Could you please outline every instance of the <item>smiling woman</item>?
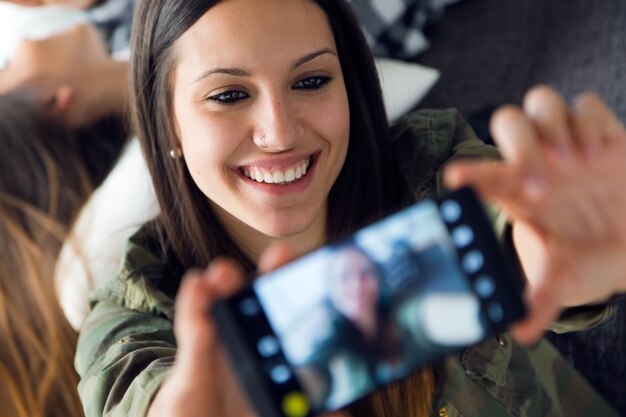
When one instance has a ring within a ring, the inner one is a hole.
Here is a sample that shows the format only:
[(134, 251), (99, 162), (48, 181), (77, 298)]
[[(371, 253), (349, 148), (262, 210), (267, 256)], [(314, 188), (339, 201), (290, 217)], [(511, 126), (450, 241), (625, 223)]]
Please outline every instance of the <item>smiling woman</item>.
[[(335, 42), (322, 10), (311, 3), (290, 2), (280, 6), (280, 12), (262, 3), (251, 5), (244, 2), (224, 3), (219, 4), (197, 21), (176, 43), (177, 64), (173, 77), (173, 98), (174, 116), (178, 121), (178, 136), (186, 165), (195, 183), (207, 198), (212, 209), (250, 259), (256, 259), (271, 238), (280, 237), (307, 243), (303, 250), (309, 250), (324, 242), (326, 210), (325, 201), (344, 163), (348, 147), (349, 129), (348, 101)], [(204, 55), (195, 53), (200, 45), (216, 52)], [(231, 24), (240, 19), (251, 22), (243, 28)], [(269, 51), (259, 48), (259, 44), (281, 45)], [(254, 174), (254, 181), (245, 175), (246, 171)], [(292, 177), (286, 184), (285, 175)], [(277, 28), (268, 32), (267, 27)]]
[[(93, 308), (81, 330), (76, 365), (82, 379), (79, 387), (87, 415), (243, 416), (252, 414), (224, 361), (210, 310), (215, 300), (234, 293), (245, 281), (243, 272), (267, 271), (292, 257), (284, 249), (267, 249), (279, 238), (296, 252), (304, 252), (340, 238), (404, 205), (434, 195), (442, 188), (443, 165), (461, 157), (497, 158), (497, 150), (482, 143), (454, 110), (419, 112), (389, 129), (375, 65), (363, 34), (347, 2), (340, 0), (141, 0), (136, 7), (131, 66), (133, 119), (162, 213), (131, 238), (120, 275), (92, 295)], [(567, 416), (615, 415), (611, 410), (544, 340), (530, 349), (515, 344), (507, 335), (489, 339), (338, 411), (336, 415), (424, 417), (434, 413), (483, 416)], [(514, 224), (514, 242), (531, 279), (541, 287), (547, 269), (562, 281), (573, 276), (584, 282), (580, 271), (597, 272), (604, 258), (597, 252), (572, 249), (575, 225), (592, 225), (577, 216), (571, 224), (561, 224), (563, 207), (584, 206), (587, 201), (557, 192), (537, 197), (537, 177), (547, 171), (555, 189), (593, 190), (594, 184), (566, 175), (554, 166), (538, 166), (548, 153), (543, 145), (555, 143), (553, 127), (576, 115), (551, 89), (541, 88), (530, 94), (555, 117), (540, 121), (521, 111), (508, 109), (509, 120), (496, 132), (508, 162), (459, 166), (448, 179), (451, 184), (473, 183), (504, 208)], [(621, 139), (626, 136), (607, 110), (595, 101), (591, 114), (598, 119), (581, 119), (581, 126), (609, 126)], [(590, 227), (584, 237), (605, 248), (611, 238)], [(563, 271), (563, 259), (589, 268)], [(535, 250), (547, 241), (561, 252)], [(611, 181), (600, 181), (614, 192), (626, 192)], [(571, 305), (573, 298), (560, 298), (561, 305)], [(576, 171), (588, 173), (591, 167), (581, 165)], [(626, 147), (615, 154), (626, 160)], [(611, 178), (611, 173), (601, 170), (603, 179)], [(603, 129), (592, 137), (609, 134)], [(203, 273), (193, 268), (209, 266)]]

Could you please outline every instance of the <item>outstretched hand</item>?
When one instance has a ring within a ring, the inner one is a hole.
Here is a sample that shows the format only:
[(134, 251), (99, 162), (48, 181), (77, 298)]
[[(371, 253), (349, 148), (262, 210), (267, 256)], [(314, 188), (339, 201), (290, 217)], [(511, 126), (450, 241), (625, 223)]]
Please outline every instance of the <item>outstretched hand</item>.
[(508, 216), (513, 225), (513, 239), (529, 283), (525, 294), (530, 316), (513, 328), (514, 335), (522, 343), (535, 342), (563, 307), (602, 302), (613, 294), (626, 291), (626, 212), (626, 130), (610, 110), (596, 95), (589, 93), (578, 96), (571, 107), (552, 88), (541, 86), (533, 89), (526, 95), (522, 109), (508, 105), (496, 111), (491, 122), (492, 134), (504, 158), (504, 162), (469, 161), (450, 165), (445, 174), (446, 185), (454, 188), (466, 185), (473, 186), (482, 197), (497, 204)]

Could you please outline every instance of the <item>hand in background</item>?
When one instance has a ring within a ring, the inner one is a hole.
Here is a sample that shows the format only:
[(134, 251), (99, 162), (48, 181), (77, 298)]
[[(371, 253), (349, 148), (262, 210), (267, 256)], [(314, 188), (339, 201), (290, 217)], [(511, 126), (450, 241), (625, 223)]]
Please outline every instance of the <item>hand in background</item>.
[(541, 85), (529, 91), (524, 100), (523, 109), (507, 105), (496, 112), (491, 121), (492, 134), (504, 158), (504, 162), (463, 162), (449, 166), (445, 176), (446, 184), (453, 188), (470, 184), (487, 200), (494, 202), (507, 214), (513, 225), (513, 239), (529, 283), (525, 294), (530, 316), (513, 328), (514, 334), (521, 343), (529, 343), (537, 339), (549, 323), (556, 318), (561, 308), (604, 301), (613, 294), (626, 291), (626, 211), (626, 130), (600, 98), (590, 93), (579, 95), (571, 108), (556, 91)]

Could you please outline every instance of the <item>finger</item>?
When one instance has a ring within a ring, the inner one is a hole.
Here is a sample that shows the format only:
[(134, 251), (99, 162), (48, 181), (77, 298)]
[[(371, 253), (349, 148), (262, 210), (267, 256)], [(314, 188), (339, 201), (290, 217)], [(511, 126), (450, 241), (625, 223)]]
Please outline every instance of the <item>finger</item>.
[(528, 314), (526, 318), (512, 326), (512, 334), (518, 343), (528, 345), (537, 342), (542, 336), (550, 324), (556, 320), (561, 309), (555, 293), (552, 288), (542, 287), (530, 288), (525, 298), (528, 311)]
[(195, 358), (205, 356), (207, 351), (214, 345), (215, 333), (212, 322), (206, 313), (215, 299), (210, 287), (205, 281), (202, 271), (194, 270), (186, 273), (182, 281), (176, 298), (175, 307), (174, 330), (178, 347), (177, 362), (185, 362), (192, 367)]
[(606, 117), (605, 113), (607, 110), (601, 103), (599, 99), (595, 94), (590, 93), (586, 93), (576, 97), (574, 105), (574, 117), (573, 121), (574, 129), (574, 136), (579, 149), (588, 156), (590, 156), (603, 145), (603, 126)]
[(534, 206), (530, 206), (523, 201), (521, 189), (524, 185), (523, 179), (517, 171), (504, 163), (489, 161), (462, 161), (448, 165), (444, 171), (443, 179), (446, 186), (453, 189), (463, 186), (471, 186), (482, 199), (494, 203), (503, 211), (504, 211), (510, 221), (521, 220), (540, 222)]
[(573, 144), (573, 140), (570, 132), (569, 119), (569, 109), (567, 104), (560, 94), (550, 87), (546, 86), (538, 86), (533, 88), (525, 95), (523, 107), (526, 113), (533, 121), (541, 139), (544, 143), (561, 154), (566, 154), (570, 151)]
[(624, 139), (624, 127), (618, 120), (614, 114), (596, 94), (592, 93), (585, 93), (576, 97), (574, 104), (574, 124), (575, 138), (577, 143), (580, 148), (586, 155), (590, 156), (606, 142), (619, 138)]
[(504, 106), (495, 112), (490, 124), (492, 134), (504, 158), (518, 170), (522, 173), (525, 178), (524, 190), (529, 198), (544, 198), (547, 185), (545, 175), (545, 155), (538, 135), (532, 122), (519, 108), (512, 106)]
[(233, 260), (226, 258), (218, 258), (212, 262), (204, 272), (204, 279), (210, 286), (216, 297), (223, 298), (232, 295), (243, 287), (246, 283), (244, 272), (239, 264)]
[(444, 168), (443, 179), (444, 183), (448, 188), (455, 189), (465, 186), (471, 186), (485, 199), (492, 200), (514, 194), (517, 186), (519, 182), (516, 173), (503, 163), (495, 161), (475, 160), (468, 160), (451, 163)]
[(295, 259), (297, 256), (292, 248), (285, 242), (280, 241), (272, 243), (265, 252), (261, 256), (258, 263), (258, 269), (261, 274), (269, 272)]

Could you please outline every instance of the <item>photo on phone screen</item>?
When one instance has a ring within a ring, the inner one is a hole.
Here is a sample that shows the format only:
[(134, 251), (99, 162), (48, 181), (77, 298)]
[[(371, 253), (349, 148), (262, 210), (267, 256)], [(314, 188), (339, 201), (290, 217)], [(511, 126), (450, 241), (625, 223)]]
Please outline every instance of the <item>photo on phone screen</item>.
[(350, 238), (316, 251), (254, 281), (250, 289), (231, 300), (231, 320), (222, 326), (239, 326), (238, 338), (227, 337), (230, 342), (248, 345), (249, 349), (238, 348), (239, 365), (243, 356), (253, 356), (248, 367), (258, 367), (255, 378), (266, 382), (253, 383), (248, 372), (247, 391), (253, 390), (252, 397), (264, 395), (272, 399), (273, 414), (294, 417), (317, 414), (344, 407), (380, 387), (407, 376), (418, 368), (447, 354), (478, 342), (491, 333), (524, 314), (521, 301), (511, 283), (506, 289), (506, 272), (489, 224), (484, 217), (475, 218), (480, 204), (464, 192), (442, 201), (426, 200), (359, 231)]

